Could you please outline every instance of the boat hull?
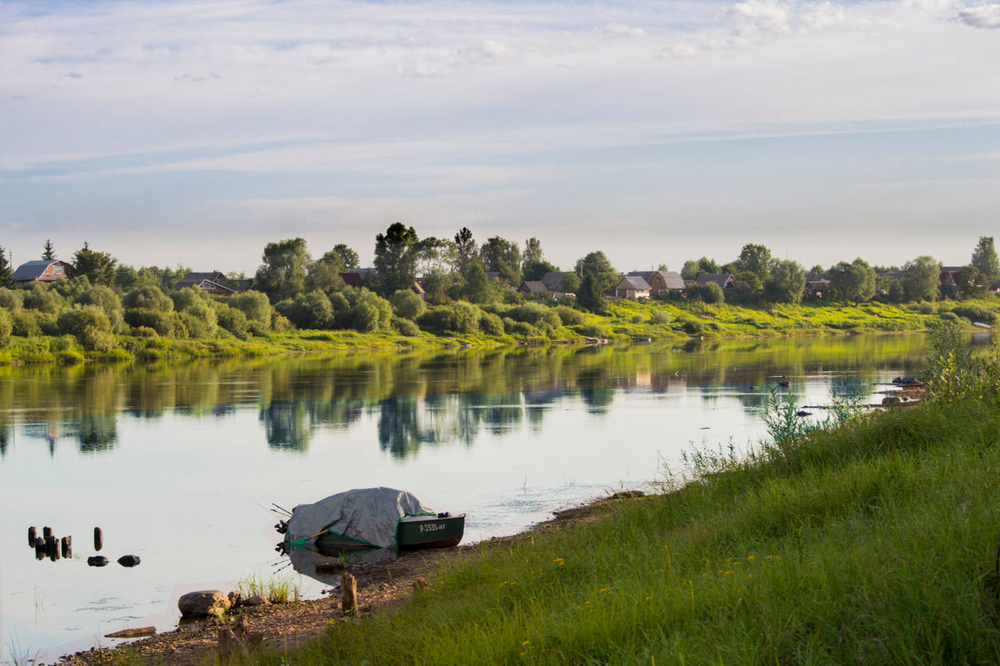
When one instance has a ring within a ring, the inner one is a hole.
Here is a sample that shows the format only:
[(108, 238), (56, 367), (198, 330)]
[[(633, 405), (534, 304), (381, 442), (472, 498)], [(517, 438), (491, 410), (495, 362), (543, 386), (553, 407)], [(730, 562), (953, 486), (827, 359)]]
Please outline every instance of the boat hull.
[(434, 516), (408, 516), (400, 520), (397, 526), (396, 539), (398, 550), (413, 550), (433, 548), (445, 548), (457, 546), (462, 539), (464, 534), (465, 514)]

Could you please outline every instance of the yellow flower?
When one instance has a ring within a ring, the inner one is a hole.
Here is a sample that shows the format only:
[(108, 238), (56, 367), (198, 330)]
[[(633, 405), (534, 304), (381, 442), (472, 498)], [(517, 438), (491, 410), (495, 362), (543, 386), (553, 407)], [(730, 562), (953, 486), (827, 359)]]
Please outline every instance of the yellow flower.
[(522, 647), (525, 646), (530, 645), (530, 640), (526, 640), (522, 642)]
[(650, 601), (653, 599), (653, 595), (650, 594), (645, 597), (645, 601)]
[(752, 555), (750, 556), (748, 556), (747, 561), (749, 562), (753, 562), (756, 558), (756, 556)]
[(726, 570), (723, 575), (726, 576), (732, 575), (734, 572), (731, 570)]
[(602, 593), (606, 593), (610, 594), (610, 589), (608, 588), (601, 588), (600, 591)]
[(564, 558), (558, 557), (560, 558), (556, 558), (552, 561), (554, 562), (559, 566), (563, 566), (565, 562)]

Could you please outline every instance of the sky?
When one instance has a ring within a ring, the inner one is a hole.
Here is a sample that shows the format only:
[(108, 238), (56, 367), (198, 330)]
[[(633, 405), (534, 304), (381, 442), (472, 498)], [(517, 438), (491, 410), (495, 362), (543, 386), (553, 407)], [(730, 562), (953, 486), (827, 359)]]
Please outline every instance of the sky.
[(854, 2), (774, 0), (641, 2), (222, 0), (198, 2), (0, 0), (0, 245), (12, 252), (14, 265), (39, 257), (47, 238), (65, 260), (85, 242), (127, 264), (254, 272), (266, 242), (302, 236), (316, 258), (338, 243), (348, 243), (370, 264), (376, 234), (398, 220), (425, 236), (451, 237), (464, 225), (481, 241), (496, 234), (518, 242), (537, 236), (549, 260), (565, 268), (588, 252), (600, 248), (620, 270), (641, 270), (707, 255), (726, 263), (747, 243), (768, 244), (775, 256), (824, 266), (861, 256), (876, 264), (898, 264), (927, 253), (948, 265), (967, 263), (979, 236), (1000, 233), (1000, 1), (888, 0)]

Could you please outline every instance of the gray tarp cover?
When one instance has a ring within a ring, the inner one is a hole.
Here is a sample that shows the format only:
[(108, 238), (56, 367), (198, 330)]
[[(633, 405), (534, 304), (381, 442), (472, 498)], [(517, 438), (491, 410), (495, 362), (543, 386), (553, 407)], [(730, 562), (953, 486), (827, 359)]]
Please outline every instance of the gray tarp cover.
[(347, 491), (326, 498), (315, 503), (296, 506), (288, 523), (288, 537), (293, 541), (314, 536), (327, 529), (337, 533), (383, 547), (395, 547), (396, 527), (398, 520), (404, 516), (436, 513), (411, 493), (386, 487), (380, 487)]

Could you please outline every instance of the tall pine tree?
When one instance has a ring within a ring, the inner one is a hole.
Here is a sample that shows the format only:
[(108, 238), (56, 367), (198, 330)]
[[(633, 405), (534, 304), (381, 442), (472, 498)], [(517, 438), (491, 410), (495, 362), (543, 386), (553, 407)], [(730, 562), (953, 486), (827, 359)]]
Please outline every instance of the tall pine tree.
[(0, 245), (0, 287), (13, 288), (14, 286), (12, 267), (8, 259), (7, 250)]
[(54, 248), (49, 238), (45, 243), (43, 252), (42, 259), (47, 260), (52, 260), (56, 258), (54, 254)]

